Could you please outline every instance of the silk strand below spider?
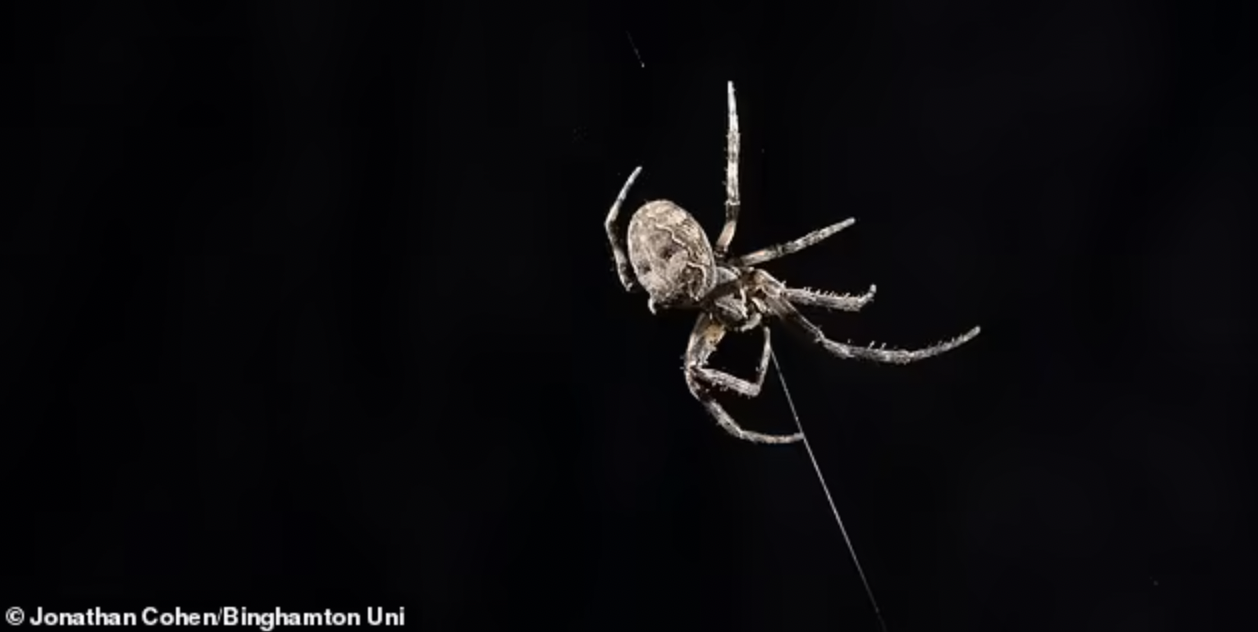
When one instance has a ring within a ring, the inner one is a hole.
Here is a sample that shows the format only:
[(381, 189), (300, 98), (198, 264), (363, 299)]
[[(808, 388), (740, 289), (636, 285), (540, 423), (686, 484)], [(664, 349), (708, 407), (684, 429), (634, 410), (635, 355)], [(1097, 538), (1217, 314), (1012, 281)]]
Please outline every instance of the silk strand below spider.
[[(918, 350), (904, 350), (859, 346), (832, 341), (795, 307), (804, 306), (856, 313), (874, 298), (875, 285), (862, 295), (838, 295), (821, 291), (789, 287), (756, 266), (810, 247), (854, 224), (853, 218), (813, 231), (797, 239), (739, 256), (728, 255), (740, 212), (739, 178), (740, 137), (733, 82), (727, 84), (728, 114), (725, 223), (713, 246), (693, 215), (669, 200), (649, 201), (635, 211), (629, 222), (626, 241), (617, 231), (618, 216), (629, 191), (643, 169), (639, 165), (626, 180), (604, 223), (619, 278), (627, 291), (645, 288), (651, 313), (661, 309), (696, 309), (700, 312), (688, 341), (683, 372), (690, 392), (726, 431), (738, 438), (758, 443), (781, 444), (801, 441), (803, 434), (771, 435), (747, 430), (738, 425), (713, 396), (713, 389), (725, 389), (749, 398), (760, 394), (772, 352), (767, 319), (778, 318), (799, 329), (834, 356), (902, 365), (945, 353), (973, 339), (980, 331), (979, 326), (955, 338)], [(763, 333), (763, 349), (754, 380), (747, 380), (708, 366), (709, 358), (728, 331), (743, 332), (759, 328)]]

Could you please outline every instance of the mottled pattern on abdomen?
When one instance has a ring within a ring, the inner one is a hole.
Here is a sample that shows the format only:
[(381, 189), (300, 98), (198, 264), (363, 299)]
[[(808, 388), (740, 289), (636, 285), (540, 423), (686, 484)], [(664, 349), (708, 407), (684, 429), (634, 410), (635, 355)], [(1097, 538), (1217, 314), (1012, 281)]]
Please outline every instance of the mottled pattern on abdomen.
[(687, 211), (667, 200), (657, 200), (645, 204), (635, 212), (628, 226), (627, 237), (628, 255), (638, 281), (660, 306), (677, 306), (695, 303), (709, 292), (715, 284), (714, 273), (715, 262), (712, 248), (701, 226)]

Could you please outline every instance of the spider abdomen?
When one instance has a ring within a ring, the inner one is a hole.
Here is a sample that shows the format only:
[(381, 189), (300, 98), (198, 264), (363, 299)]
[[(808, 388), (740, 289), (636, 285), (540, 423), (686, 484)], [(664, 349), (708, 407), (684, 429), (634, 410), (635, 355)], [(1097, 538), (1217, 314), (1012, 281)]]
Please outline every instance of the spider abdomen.
[(629, 223), (627, 234), (628, 256), (637, 279), (656, 305), (663, 307), (689, 306), (698, 303), (715, 285), (715, 257), (707, 236), (693, 216), (679, 206), (667, 200), (657, 200), (646, 203), (635, 212)]

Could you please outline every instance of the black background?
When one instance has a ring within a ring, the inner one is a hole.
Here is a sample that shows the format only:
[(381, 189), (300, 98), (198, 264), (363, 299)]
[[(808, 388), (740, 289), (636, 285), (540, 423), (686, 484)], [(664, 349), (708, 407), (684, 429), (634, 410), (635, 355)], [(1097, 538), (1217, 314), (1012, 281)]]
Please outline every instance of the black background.
[[(908, 368), (843, 362), (784, 334), (775, 338), (791, 392), (891, 630), (1242, 630), (1255, 589), (1252, 403), (1241, 377), (1252, 342), (1256, 75), (1253, 4), (1075, 2), (698, 4), (454, 3), (443, 5), (101, 3), (77, 10), (8, 8), (6, 144), (13, 152), (0, 231), (0, 345), (6, 593), (14, 602), (95, 605), (114, 599), (407, 607), (409, 624), (427, 629), (511, 629), (540, 622), (562, 629), (877, 630), (877, 623), (803, 448), (743, 444), (723, 433), (688, 395), (679, 368), (692, 313), (648, 314), (644, 296), (623, 294), (613, 272), (601, 222), (630, 169), (646, 167), (629, 205), (664, 196), (680, 203), (714, 234), (722, 218), (726, 80), (736, 81), (743, 133), (743, 215), (734, 250), (748, 251), (854, 215), (854, 228), (767, 268), (790, 283), (852, 293), (878, 283), (879, 296), (862, 314), (816, 315), (833, 337), (917, 347), (981, 324), (984, 334), (959, 350)], [(763, 431), (789, 431), (790, 413), (775, 380), (757, 402), (728, 402), (740, 422)], [(756, 338), (734, 336), (716, 361), (749, 375)]]

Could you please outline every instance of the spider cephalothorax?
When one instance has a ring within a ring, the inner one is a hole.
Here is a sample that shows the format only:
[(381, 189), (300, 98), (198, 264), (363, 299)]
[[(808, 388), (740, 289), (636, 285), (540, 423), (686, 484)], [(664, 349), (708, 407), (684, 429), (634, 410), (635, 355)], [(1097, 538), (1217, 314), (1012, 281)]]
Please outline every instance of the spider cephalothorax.
[[(710, 243), (702, 228), (691, 214), (669, 200), (649, 201), (632, 214), (625, 240), (619, 236), (616, 224), (621, 207), (642, 167), (636, 168), (625, 182), (604, 223), (620, 280), (628, 292), (640, 287), (648, 293), (649, 310), (687, 308), (701, 311), (688, 344), (684, 369), (689, 390), (729, 433), (742, 439), (764, 443), (790, 443), (802, 439), (802, 434), (768, 435), (741, 428), (712, 396), (713, 387), (752, 397), (759, 395), (770, 359), (770, 332), (764, 319), (779, 318), (799, 329), (835, 356), (902, 364), (938, 355), (964, 344), (979, 333), (979, 327), (951, 340), (914, 351), (857, 346), (833, 341), (796, 309), (796, 305), (855, 312), (872, 300), (876, 289), (873, 285), (862, 295), (841, 295), (789, 287), (756, 266), (820, 242), (854, 223), (853, 218), (816, 230), (800, 238), (739, 256), (728, 256), (727, 251), (736, 229), (740, 205), (738, 186), (740, 139), (733, 83), (728, 84), (729, 129), (727, 136), (727, 167), (725, 224), (714, 245)], [(708, 366), (707, 361), (727, 331), (746, 331), (757, 328), (763, 332), (764, 344), (755, 380), (748, 381)]]

